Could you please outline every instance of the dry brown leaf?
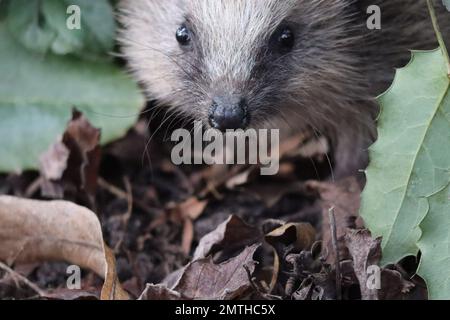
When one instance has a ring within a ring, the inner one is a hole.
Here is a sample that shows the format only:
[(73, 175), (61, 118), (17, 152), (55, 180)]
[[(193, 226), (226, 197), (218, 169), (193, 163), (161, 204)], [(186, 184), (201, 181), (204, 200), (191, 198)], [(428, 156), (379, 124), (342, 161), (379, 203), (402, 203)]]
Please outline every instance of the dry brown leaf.
[(186, 266), (183, 273), (177, 282), (173, 290), (180, 293), (184, 297), (188, 299), (200, 299), (229, 300), (241, 297), (250, 289), (251, 285), (247, 270), (252, 274), (256, 265), (253, 259), (254, 252), (259, 248), (259, 243), (246, 248), (237, 256), (220, 264), (215, 264), (212, 260), (212, 258), (202, 259), (193, 262)]
[(254, 272), (256, 262), (252, 259), (260, 244), (255, 244), (244, 248), (238, 255), (219, 264), (216, 264), (211, 257), (199, 259), (192, 262), (168, 276), (163, 283), (156, 285), (148, 284), (146, 289), (139, 299), (145, 300), (150, 299), (191, 300), (202, 300), (206, 299), (217, 300), (229, 300), (233, 299), (244, 298), (252, 286), (249, 276)]
[(308, 223), (287, 223), (272, 231), (265, 236), (266, 241), (274, 247), (278, 247), (279, 244), (283, 246), (292, 246), (292, 249), (299, 251), (306, 250), (310, 249), (315, 241), (316, 236), (316, 232), (312, 225)]
[(228, 252), (233, 252), (237, 250), (253, 244), (260, 240), (261, 240), (261, 235), (258, 229), (247, 224), (240, 218), (234, 215), (229, 217), (226, 221), (221, 224), (213, 231), (203, 237), (200, 241), (195, 251), (193, 259), (194, 260), (202, 259), (221, 250), (224, 250)]
[(87, 119), (78, 111), (74, 109), (72, 119), (68, 124), (65, 132), (60, 141), (55, 142), (40, 158), (40, 170), (43, 178), (42, 189), (42, 193), (46, 196), (54, 198), (62, 198), (65, 190), (65, 184), (71, 184), (75, 188), (84, 192), (89, 195), (95, 194), (97, 185), (98, 171), (100, 160), (100, 130), (93, 127)]
[(40, 171), (43, 177), (47, 180), (58, 180), (62, 179), (63, 174), (67, 167), (67, 163), (70, 153), (67, 147), (61, 142), (57, 142), (50, 146), (47, 152), (46, 152), (40, 156)]
[(372, 265), (377, 266), (381, 258), (381, 238), (373, 239), (369, 231), (367, 230), (349, 230), (345, 237), (345, 241), (350, 253), (353, 258), (353, 264), (354, 270), (360, 284), (361, 294), (363, 300), (378, 300), (378, 294), (377, 289), (371, 289), (367, 286), (369, 274), (368, 275), (367, 268)]
[(311, 181), (307, 183), (307, 187), (320, 195), (322, 211), (322, 237), (324, 254), (327, 256), (327, 262), (331, 264), (335, 264), (335, 250), (332, 244), (332, 239), (330, 225), (329, 212), (332, 208), (336, 221), (336, 229), (338, 244), (340, 245), (339, 250), (345, 252), (340, 252), (340, 256), (341, 260), (345, 260), (348, 256), (343, 245), (343, 238), (347, 231), (347, 228), (358, 228), (362, 227), (362, 221), (358, 219), (360, 203), (360, 199), (361, 189), (359, 184), (356, 179), (352, 177), (338, 182), (325, 182)]
[(288, 248), (297, 252), (305, 250), (309, 250), (315, 241), (316, 235), (315, 229), (308, 223), (286, 223), (273, 230), (265, 236), (265, 240), (273, 247), (274, 256), (273, 271), (272, 278), (269, 285), (269, 292), (272, 292), (276, 285), (281, 268), (281, 260), (287, 253)]
[(108, 247), (104, 245), (104, 254), (106, 262), (106, 267), (105, 278), (103, 286), (101, 292), (101, 300), (128, 300), (129, 298), (127, 292), (123, 290), (117, 275), (116, 268), (116, 262), (113, 251)]
[(177, 205), (176, 209), (174, 210), (179, 211), (182, 217), (187, 218), (194, 220), (198, 219), (203, 212), (208, 203), (208, 201), (201, 201), (196, 198), (196, 197), (192, 197)]
[[(381, 272), (381, 288), (378, 293), (378, 298), (381, 300), (398, 300), (406, 298), (412, 290), (416, 287), (415, 284), (405, 279), (399, 271), (387, 269), (383, 269)], [(427, 299), (426, 294), (420, 297), (423, 300)]]
[(250, 175), (255, 169), (256, 168), (252, 167), (230, 178), (226, 183), (226, 187), (229, 189), (233, 189), (237, 187), (245, 184), (248, 182)]
[(76, 182), (76, 185), (89, 194), (95, 194), (97, 184), (98, 170), (100, 162), (100, 129), (94, 128), (90, 123), (86, 117), (76, 110), (74, 110), (72, 119), (69, 123), (63, 137), (63, 143), (68, 147), (71, 152), (68, 162), (68, 168), (73, 168), (73, 171), (69, 170), (66, 174), (71, 176), (71, 180)]
[(66, 201), (41, 201), (24, 199), (8, 196), (0, 196), (0, 256), (0, 260), (10, 265), (16, 263), (27, 263), (51, 261), (66, 261), (72, 264), (92, 270), (100, 276), (105, 278), (105, 287), (102, 291), (108, 296), (116, 299), (127, 298), (127, 294), (122, 291), (116, 275), (114, 258), (109, 249), (104, 243), (101, 226), (96, 215), (88, 209)]
[(405, 298), (410, 291), (416, 286), (413, 283), (403, 278), (400, 272), (386, 268), (380, 269), (380, 288), (371, 289), (368, 285), (370, 275), (367, 269), (371, 266), (378, 266), (381, 259), (382, 252), (381, 247), (381, 238), (373, 239), (369, 230), (363, 229), (360, 230), (349, 230), (345, 238), (345, 242), (353, 259), (353, 268), (360, 284), (361, 296), (363, 300), (382, 300), (387, 299), (392, 300)]

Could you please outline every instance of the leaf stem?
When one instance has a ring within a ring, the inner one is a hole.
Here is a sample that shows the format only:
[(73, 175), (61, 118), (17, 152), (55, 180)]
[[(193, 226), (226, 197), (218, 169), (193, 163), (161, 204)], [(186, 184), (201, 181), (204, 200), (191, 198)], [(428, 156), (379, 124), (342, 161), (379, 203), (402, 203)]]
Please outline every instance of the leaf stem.
[(450, 59), (448, 51), (440, 29), (434, 6), (433, 0), (427, 0), (427, 3), (431, 18), (436, 35), (440, 46), (447, 64), (447, 71), (449, 78), (450, 76)]

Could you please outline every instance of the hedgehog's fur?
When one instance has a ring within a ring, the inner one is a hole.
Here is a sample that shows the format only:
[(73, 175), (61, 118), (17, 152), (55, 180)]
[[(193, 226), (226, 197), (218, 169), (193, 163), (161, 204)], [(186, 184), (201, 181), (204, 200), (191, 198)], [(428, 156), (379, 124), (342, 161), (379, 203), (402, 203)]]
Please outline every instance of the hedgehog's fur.
[[(410, 57), (409, 49), (431, 49), (437, 47), (425, 0), (158, 0), (122, 0), (120, 17), (123, 25), (120, 37), (124, 53), (132, 70), (150, 98), (173, 107), (179, 112), (205, 122), (212, 97), (218, 92), (231, 92), (241, 94), (247, 98), (252, 119), (251, 127), (312, 128), (333, 140), (339, 174), (352, 173), (363, 165), (367, 146), (374, 138), (374, 116), (378, 113), (374, 97), (387, 88), (394, 75), (394, 68), (403, 66)], [(275, 55), (267, 50), (267, 44), (273, 32), (285, 20), (295, 27), (296, 43), (293, 51), (285, 55)], [(185, 52), (175, 40), (175, 30), (187, 20), (194, 33), (193, 50)], [(367, 7), (374, 4), (381, 6), (382, 30), (367, 30)], [(445, 19), (440, 19), (445, 34), (450, 34), (447, 12)], [(444, 14), (444, 10), (438, 9), (439, 15)]]

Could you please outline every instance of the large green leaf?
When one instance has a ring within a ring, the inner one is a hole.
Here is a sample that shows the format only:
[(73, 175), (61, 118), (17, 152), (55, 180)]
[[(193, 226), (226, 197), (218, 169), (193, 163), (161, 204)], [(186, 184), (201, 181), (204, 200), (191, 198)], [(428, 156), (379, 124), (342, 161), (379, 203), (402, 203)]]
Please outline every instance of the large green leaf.
[(94, 125), (102, 129), (102, 143), (109, 142), (123, 135), (137, 119), (137, 115), (144, 104), (144, 99), (135, 83), (117, 67), (107, 62), (88, 62), (69, 57), (36, 54), (25, 49), (13, 40), (4, 26), (0, 22), (0, 171), (10, 171), (37, 168), (38, 156), (63, 132), (67, 122), (70, 118), (72, 106), (78, 108), (91, 120)]
[(446, 188), (429, 198), (430, 206), (430, 210), (426, 217), (421, 224), (423, 235), (418, 244), (422, 254), (419, 269), (417, 273), (426, 281), (430, 298), (435, 299), (450, 299), (450, 207), (450, 185)]
[[(93, 59), (104, 56), (109, 51), (113, 49), (116, 26), (112, 7), (107, 0), (14, 0), (7, 3), (7, 25), (12, 35), (25, 47), (30, 50), (42, 53), (50, 52), (63, 55), (72, 54)], [(69, 29), (66, 22), (70, 16), (67, 12), (68, 7), (75, 4), (80, 10), (80, 29)]]
[[(363, 193), (362, 200), (361, 214), (370, 230), (377, 236), (383, 236), (383, 264), (395, 263), (405, 256), (417, 254), (419, 247), (423, 250), (421, 273), (430, 285), (440, 281), (448, 281), (448, 277), (441, 272), (443, 265), (438, 265), (439, 261), (449, 263), (450, 256), (449, 221), (450, 217), (449, 200), (444, 201), (450, 181), (450, 97), (449, 93), (450, 81), (447, 74), (447, 67), (442, 51), (439, 49), (434, 51), (414, 52), (411, 62), (407, 67), (398, 70), (393, 84), (389, 90), (379, 98), (381, 112), (378, 122), (378, 140), (370, 149), (371, 164), (367, 170), (367, 185)], [(440, 291), (432, 286), (431, 297), (450, 297), (450, 291)], [(446, 231), (441, 231), (444, 226)]]

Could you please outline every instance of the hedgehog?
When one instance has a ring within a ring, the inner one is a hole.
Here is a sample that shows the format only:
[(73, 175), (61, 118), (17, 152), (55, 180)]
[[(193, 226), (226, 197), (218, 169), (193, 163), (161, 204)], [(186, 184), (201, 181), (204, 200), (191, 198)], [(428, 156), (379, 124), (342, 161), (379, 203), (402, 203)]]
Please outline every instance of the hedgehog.
[[(245, 128), (278, 128), (287, 136), (303, 130), (326, 137), (330, 142), (334, 160), (336, 175), (344, 177), (358, 172), (366, 166), (368, 161), (368, 148), (376, 137), (376, 117), (379, 112), (376, 97), (389, 87), (395, 74), (395, 68), (403, 66), (411, 58), (410, 49), (434, 49), (438, 46), (425, 1), (413, 0), (197, 0), (121, 0), (119, 17), (122, 25), (119, 36), (123, 54), (131, 71), (149, 98), (187, 118), (202, 121), (204, 125), (221, 130)], [(368, 8), (375, 5), (381, 9), (381, 28), (369, 29), (366, 21), (370, 18)], [(437, 10), (444, 34), (450, 35), (448, 17), (443, 7)]]

